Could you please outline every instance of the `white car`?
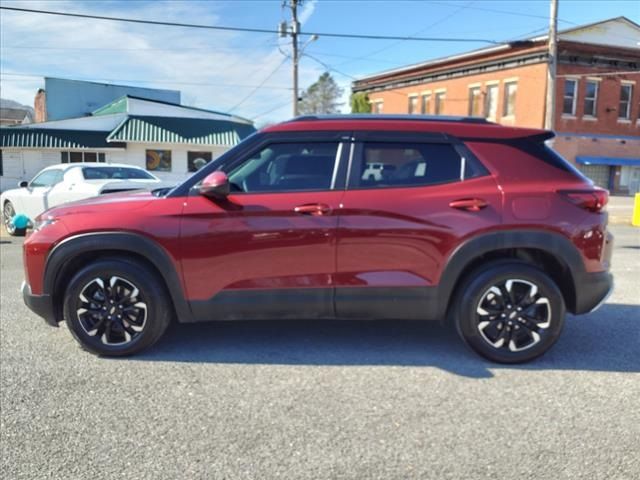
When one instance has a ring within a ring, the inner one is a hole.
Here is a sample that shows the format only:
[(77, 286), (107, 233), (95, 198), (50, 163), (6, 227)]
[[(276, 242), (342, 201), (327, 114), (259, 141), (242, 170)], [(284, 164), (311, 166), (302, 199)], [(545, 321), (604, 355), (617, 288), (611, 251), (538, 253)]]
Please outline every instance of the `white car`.
[[(48, 167), (39, 172), (30, 182), (21, 182), (18, 188), (5, 191), (0, 196), (4, 224), (10, 236), (24, 235), (26, 227), (14, 224), (13, 220), (16, 215), (25, 216), (31, 224), (37, 216), (48, 209), (63, 203), (79, 200), (103, 194), (142, 189), (155, 189), (165, 186), (162, 181), (144, 169), (128, 165), (100, 163), (77, 163), (73, 164), (61, 164)], [(22, 224), (27, 219), (21, 217)]]

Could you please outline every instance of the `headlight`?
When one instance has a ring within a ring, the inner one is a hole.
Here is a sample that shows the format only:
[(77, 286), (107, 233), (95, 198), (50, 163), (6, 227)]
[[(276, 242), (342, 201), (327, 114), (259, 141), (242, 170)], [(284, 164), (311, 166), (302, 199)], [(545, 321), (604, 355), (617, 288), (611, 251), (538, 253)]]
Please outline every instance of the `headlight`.
[(39, 231), (48, 226), (54, 224), (57, 220), (56, 218), (52, 217), (44, 217), (42, 218), (37, 218), (34, 224), (33, 229), (35, 231)]

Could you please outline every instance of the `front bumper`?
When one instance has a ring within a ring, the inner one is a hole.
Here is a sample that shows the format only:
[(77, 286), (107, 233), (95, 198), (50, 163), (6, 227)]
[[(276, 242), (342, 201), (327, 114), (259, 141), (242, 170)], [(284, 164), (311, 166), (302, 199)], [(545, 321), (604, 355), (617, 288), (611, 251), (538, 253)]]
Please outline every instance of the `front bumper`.
[(592, 312), (598, 309), (608, 298), (613, 293), (614, 284), (612, 273), (606, 272), (588, 273), (582, 274), (576, 282), (576, 301), (574, 314), (580, 314)]
[(53, 301), (50, 295), (36, 295), (32, 294), (30, 285), (25, 281), (23, 281), (21, 288), (24, 301), (28, 308), (44, 319), (46, 323), (52, 326), (58, 326), (54, 308)]

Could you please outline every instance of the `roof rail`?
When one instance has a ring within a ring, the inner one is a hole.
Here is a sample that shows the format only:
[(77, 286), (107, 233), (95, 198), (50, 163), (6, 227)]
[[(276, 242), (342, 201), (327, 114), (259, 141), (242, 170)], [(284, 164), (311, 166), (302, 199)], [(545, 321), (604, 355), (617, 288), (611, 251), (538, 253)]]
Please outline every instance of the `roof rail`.
[(481, 124), (494, 124), (481, 117), (459, 116), (434, 115), (398, 114), (321, 114), (319, 115), (304, 115), (293, 118), (289, 122), (305, 121), (354, 120), (358, 120), (387, 121), (391, 120), (414, 121), (439, 122), (459, 122)]

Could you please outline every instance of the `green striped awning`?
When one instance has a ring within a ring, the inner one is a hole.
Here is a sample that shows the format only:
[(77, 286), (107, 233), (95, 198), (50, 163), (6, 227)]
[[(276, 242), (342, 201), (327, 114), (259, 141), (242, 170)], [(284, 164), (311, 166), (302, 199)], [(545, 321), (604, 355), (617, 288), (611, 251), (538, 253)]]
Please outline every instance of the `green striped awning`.
[(204, 145), (211, 146), (233, 146), (256, 130), (252, 125), (232, 121), (212, 119), (144, 116), (129, 116), (108, 136), (107, 141), (112, 142), (168, 143)]
[(68, 130), (62, 130), (39, 128), (25, 128), (9, 127), (7, 128), (0, 128), (0, 148), (37, 148), (68, 149), (105, 148), (122, 148), (122, 145), (118, 145), (111, 143), (107, 143), (106, 139), (109, 132)]

